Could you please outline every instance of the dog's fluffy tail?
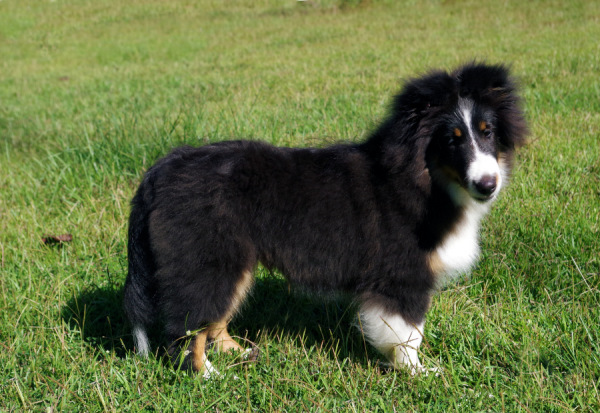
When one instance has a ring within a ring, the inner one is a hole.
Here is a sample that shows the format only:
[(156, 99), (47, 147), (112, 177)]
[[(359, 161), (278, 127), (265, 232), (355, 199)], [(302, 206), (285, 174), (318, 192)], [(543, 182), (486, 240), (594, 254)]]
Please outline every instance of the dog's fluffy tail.
[(150, 350), (147, 329), (154, 324), (157, 316), (157, 290), (154, 276), (155, 266), (151, 250), (148, 229), (148, 216), (152, 199), (151, 186), (148, 181), (152, 178), (147, 174), (132, 202), (132, 208), (129, 223), (128, 246), (128, 274), (125, 285), (124, 294), (124, 308), (127, 317), (131, 323), (136, 349), (139, 355), (147, 356)]

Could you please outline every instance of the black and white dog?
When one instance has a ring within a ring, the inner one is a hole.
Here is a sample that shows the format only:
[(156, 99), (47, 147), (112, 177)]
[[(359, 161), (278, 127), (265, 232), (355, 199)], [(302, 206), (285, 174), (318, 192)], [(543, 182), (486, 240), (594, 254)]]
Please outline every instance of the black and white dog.
[(505, 183), (512, 165), (514, 149), (524, 143), (527, 128), (513, 82), (504, 66), (472, 63), (450, 73), (439, 71), (409, 81), (394, 101), (389, 117), (365, 142), (322, 148), (282, 148), (255, 141), (222, 142), (197, 148), (185, 147), (174, 150), (148, 170), (133, 200), (129, 230), (129, 271), (125, 287), (125, 306), (139, 354), (149, 353), (147, 329), (161, 316), (167, 336), (175, 340), (190, 331), (198, 332), (186, 353), (186, 364), (207, 375), (212, 369), (204, 348), (211, 340), (219, 350), (242, 349), (227, 333), (227, 325), (254, 283), (252, 273), (258, 264), (280, 270), (289, 281), (322, 291), (335, 290), (352, 294), (358, 302), (360, 323), (368, 340), (396, 367), (406, 366), (414, 371), (422, 370), (417, 353), (423, 334), (425, 317), (433, 291), (446, 279), (470, 269), (478, 255), (478, 232), (481, 220)]

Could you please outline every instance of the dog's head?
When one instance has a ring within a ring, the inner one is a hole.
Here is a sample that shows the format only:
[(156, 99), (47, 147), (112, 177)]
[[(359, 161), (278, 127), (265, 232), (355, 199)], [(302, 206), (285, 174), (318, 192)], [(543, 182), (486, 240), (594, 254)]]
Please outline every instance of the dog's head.
[(452, 73), (436, 72), (408, 83), (403, 92), (396, 99), (395, 113), (400, 114), (414, 126), (416, 136), (427, 142), (425, 161), (432, 179), (449, 190), (452, 197), (459, 203), (470, 198), (483, 203), (495, 198), (503, 184), (511, 168), (514, 148), (524, 143), (527, 129), (514, 84), (506, 67), (472, 63)]

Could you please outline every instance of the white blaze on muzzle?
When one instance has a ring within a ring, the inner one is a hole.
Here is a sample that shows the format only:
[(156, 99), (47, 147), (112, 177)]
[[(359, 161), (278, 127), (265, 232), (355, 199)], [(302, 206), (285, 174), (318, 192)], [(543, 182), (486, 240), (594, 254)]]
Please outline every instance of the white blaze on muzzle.
[(482, 152), (477, 143), (476, 137), (472, 127), (473, 103), (470, 99), (465, 99), (461, 98), (459, 101), (459, 111), (465, 125), (466, 125), (471, 145), (474, 151), (474, 156), (468, 167), (466, 177), (468, 191), (473, 198), (480, 200), (486, 200), (494, 198), (500, 190), (502, 183), (502, 178), (501, 169), (496, 158), (490, 154)]
[(500, 189), (502, 184), (502, 176), (500, 167), (496, 158), (492, 155), (481, 152), (475, 143), (475, 155), (474, 159), (470, 164), (467, 170), (467, 183), (469, 192), (474, 198), (482, 200), (490, 199), (496, 196)]

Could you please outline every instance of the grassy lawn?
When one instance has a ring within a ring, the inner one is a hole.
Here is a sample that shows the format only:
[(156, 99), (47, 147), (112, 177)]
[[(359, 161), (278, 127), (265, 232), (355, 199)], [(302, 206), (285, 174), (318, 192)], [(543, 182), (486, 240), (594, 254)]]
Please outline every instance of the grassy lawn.
[[(356, 1), (331, 0), (177, 1), (143, 0), (54, 1), (2, 0), (0, 12), (0, 411), (359, 411), (519, 411), (528, 412), (599, 411), (600, 407), (600, 24), (599, 1)], [(511, 182), (482, 228), (482, 259), (471, 275), (441, 291), (433, 300), (421, 353), (424, 364), (442, 367), (441, 376), (415, 376), (385, 369), (354, 326), (354, 309), (343, 301), (290, 292), (282, 277), (259, 268), (252, 297), (232, 324), (232, 332), (257, 344), (263, 357), (257, 364), (243, 365), (229, 355), (211, 356), (216, 367), (228, 373), (224, 379), (207, 381), (170, 367), (160, 356), (142, 360), (131, 354), (132, 340), (122, 312), (121, 298), (126, 272), (126, 236), (129, 202), (144, 170), (173, 146), (239, 138), (262, 139), (278, 145), (307, 146), (362, 139), (382, 116), (402, 81), (434, 67), (450, 69), (471, 59), (510, 63), (521, 84), (532, 135), (520, 154)], [(62, 245), (43, 245), (43, 236), (72, 233), (73, 241)]]

